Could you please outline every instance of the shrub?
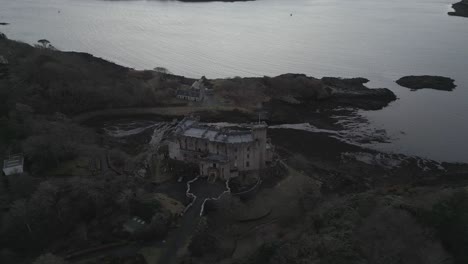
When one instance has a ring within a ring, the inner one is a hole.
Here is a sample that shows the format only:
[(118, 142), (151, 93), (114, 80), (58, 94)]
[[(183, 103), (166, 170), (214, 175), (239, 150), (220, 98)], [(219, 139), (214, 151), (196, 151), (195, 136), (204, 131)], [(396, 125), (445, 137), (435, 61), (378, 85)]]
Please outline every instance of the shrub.
[(212, 235), (205, 231), (195, 235), (192, 239), (191, 242), (188, 247), (192, 255), (196, 257), (201, 257), (207, 254), (216, 252), (218, 248), (218, 244), (219, 244), (216, 238)]
[(428, 219), (435, 228), (438, 236), (445, 247), (453, 256), (455, 263), (463, 264), (468, 263), (468, 243), (468, 192), (464, 190), (455, 193), (448, 198), (441, 201), (434, 205), (429, 215)]

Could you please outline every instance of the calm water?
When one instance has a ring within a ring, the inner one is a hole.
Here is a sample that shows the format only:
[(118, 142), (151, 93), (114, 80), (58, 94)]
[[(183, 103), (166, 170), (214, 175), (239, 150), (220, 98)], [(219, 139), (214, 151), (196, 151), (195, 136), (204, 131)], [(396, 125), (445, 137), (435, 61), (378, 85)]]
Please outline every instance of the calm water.
[[(468, 19), (447, 16), (452, 0), (262, 0), (238, 3), (185, 3), (170, 1), (32, 0), (0, 0), (0, 22), (11, 22), (10, 26), (0, 27), (10, 38), (32, 43), (42, 38), (49, 39), (58, 49), (88, 52), (121, 64), (139, 69), (149, 69), (160, 65), (178, 74), (194, 77), (205, 75), (211, 78), (218, 77), (275, 75), (288, 72), (305, 73), (314, 77), (329, 76), (355, 77), (360, 76), (370, 79), (372, 87), (387, 87), (393, 90), (400, 99), (384, 110), (361, 113), (376, 127), (386, 129), (394, 140), (393, 144), (381, 144), (378, 148), (445, 161), (468, 161)], [(436, 74), (454, 78), (458, 86), (454, 92), (426, 91), (412, 92), (395, 84), (394, 80), (408, 74)]]

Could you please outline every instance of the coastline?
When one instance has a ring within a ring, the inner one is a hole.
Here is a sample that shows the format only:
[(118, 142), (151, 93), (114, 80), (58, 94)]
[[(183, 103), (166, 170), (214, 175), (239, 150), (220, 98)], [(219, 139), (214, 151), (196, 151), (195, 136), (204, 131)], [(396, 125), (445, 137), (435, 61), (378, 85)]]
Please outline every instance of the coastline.
[[(273, 77), (243, 77), (207, 80), (213, 93), (208, 100), (200, 102), (185, 101), (176, 97), (179, 88), (192, 85), (193, 79), (166, 73), (160, 69), (139, 71), (124, 67), (86, 53), (62, 52), (45, 45), (35, 47), (5, 38), (0, 38), (0, 49), (5, 57), (0, 68), (0, 91), (4, 94), (1, 114), (6, 118), (8, 130), (13, 131), (9, 144), (19, 148), (25, 146), (27, 160), (34, 178), (47, 183), (38, 186), (53, 186), (59, 181), (61, 189), (97, 185), (92, 195), (105, 194), (114, 211), (98, 210), (95, 219), (68, 228), (56, 238), (60, 245), (45, 244), (43, 250), (70, 257), (70, 252), (87, 252), (87, 247), (125, 240), (119, 249), (98, 251), (80, 257), (102, 263), (102, 259), (114, 260), (121, 258), (120, 250), (144, 262), (156, 263), (145, 249), (161, 255), (163, 248), (172, 253), (185, 245), (172, 246), (167, 242), (178, 236), (177, 228), (181, 222), (192, 222), (179, 214), (171, 215), (159, 202), (146, 221), (154, 223), (158, 228), (150, 237), (125, 236), (119, 231), (122, 224), (135, 215), (130, 209), (124, 212), (114, 203), (122, 198), (122, 190), (135, 197), (146, 191), (145, 202), (156, 193), (178, 198), (187, 179), (198, 172), (184, 170), (180, 163), (157, 169), (151, 168), (165, 162), (157, 158), (160, 148), (150, 142), (155, 138), (161, 140), (175, 119), (192, 114), (199, 115), (204, 122), (231, 122), (235, 125), (262, 120), (271, 125), (268, 134), (277, 152), (278, 161), (285, 169), (273, 168), (283, 173), (269, 178), (273, 172), (266, 171), (265, 181), (248, 201), (232, 204), (255, 211), (257, 205), (272, 211), (257, 221), (279, 222), (269, 229), (276, 242), (294, 244), (306, 229), (307, 236), (317, 238), (324, 245), (316, 248), (316, 243), (299, 243), (313, 253), (302, 255), (305, 264), (313, 261), (326, 248), (333, 257), (342, 258), (373, 248), (364, 244), (358, 249), (350, 247), (360, 234), (371, 235), (375, 233), (373, 215), (388, 210), (406, 215), (400, 226), (411, 224), (411, 229), (425, 228), (407, 208), (425, 209), (414, 205), (414, 201), (425, 201), (425, 193), (452, 191), (467, 184), (468, 164), (442, 163), (421, 158), (376, 151), (346, 141), (346, 127), (340, 122), (355, 115), (358, 110), (382, 110), (397, 99), (393, 92), (385, 88), (367, 88), (365, 78), (310, 77), (303, 74), (285, 74)], [(241, 239), (253, 229), (249, 223), (226, 220), (225, 212), (207, 204), (207, 219), (216, 220), (216, 224), (202, 229), (223, 241), (236, 241), (225, 248), (232, 254), (209, 252), (204, 257), (211, 259), (229, 259), (236, 252), (235, 259), (249, 259), (254, 249), (262, 249), (261, 245), (252, 245)], [(152, 170), (172, 173), (172, 179), (155, 186), (149, 183)], [(82, 230), (83, 225), (89, 238), (77, 247), (67, 230)], [(119, 137), (108, 133), (108, 128), (140, 131)], [(324, 243), (331, 237), (348, 249), (344, 253), (335, 251), (335, 245)], [(431, 236), (417, 236), (419, 242), (407, 246), (419, 250), (419, 245), (435, 239)], [(189, 237), (196, 237), (201, 230), (193, 228), (182, 231)], [(361, 233), (343, 239), (342, 233), (354, 230)], [(142, 129), (138, 129), (137, 118), (147, 118)], [(106, 234), (99, 231), (110, 223), (113, 228)], [(95, 164), (90, 171), (83, 172), (84, 164)], [(62, 149), (75, 152), (71, 155), (67, 152), (61, 156), (55, 154)], [(51, 152), (53, 156), (49, 163), (43, 161)], [(183, 196), (176, 202), (182, 205), (187, 203)], [(44, 152), (43, 142), (53, 147)], [(240, 247), (250, 247), (250, 251), (237, 251)], [(44, 164), (50, 165), (47, 169), (36, 169)], [(394, 226), (378, 221), (378, 226)], [(148, 215), (148, 207), (144, 206), (144, 215)], [(257, 218), (246, 217), (256, 224)], [(369, 141), (368, 135), (358, 135)], [(444, 250), (439, 250), (441, 255), (448, 255)], [(17, 244), (23, 247), (25, 243), (21, 240)], [(352, 123), (363, 122), (357, 118)], [(280, 249), (275, 254), (284, 254)], [(7, 153), (7, 147), (0, 149)], [(184, 252), (190, 258), (192, 253)]]
[(453, 12), (449, 12), (448, 15), (452, 16), (467, 17), (468, 17), (468, 0), (461, 0), (461, 1), (451, 5), (454, 10)]
[[(50, 101), (50, 105), (44, 105), (27, 97), (22, 98), (22, 103), (30, 106), (38, 113), (60, 112), (72, 116), (92, 111), (133, 107), (142, 108), (167, 107), (176, 108), (188, 107), (200, 112), (211, 109), (241, 109), (254, 117), (258, 111), (267, 111), (266, 119), (274, 123), (295, 122), (305, 122), (318, 111), (324, 115), (336, 108), (349, 108), (369, 110), (382, 109), (397, 98), (390, 90), (383, 88), (369, 88), (364, 85), (369, 81), (363, 78), (352, 78), (348, 79), (329, 77), (319, 79), (301, 74), (285, 74), (274, 77), (251, 77), (208, 80), (215, 91), (211, 101), (199, 104), (189, 103), (175, 97), (176, 90), (182, 86), (190, 85), (195, 79), (149, 70), (139, 71), (124, 67), (86, 53), (72, 52), (63, 52), (46, 48), (36, 48), (20, 42), (4, 39), (2, 45), (4, 49), (4, 56), (10, 63), (10, 75), (30, 74), (28, 85), (37, 85), (45, 88), (51, 85), (64, 92), (69, 89), (75, 96), (71, 97), (59, 94), (43, 100)], [(25, 73), (26, 64), (15, 57), (18, 52), (28, 52), (28, 62), (38, 65), (39, 76), (36, 72)], [(93, 83), (88, 89), (79, 89), (83, 79), (94, 79)], [(77, 104), (76, 97), (94, 99), (84, 104)], [(131, 97), (126, 87), (131, 87), (133, 95)], [(114, 89), (108, 86), (113, 83)]]

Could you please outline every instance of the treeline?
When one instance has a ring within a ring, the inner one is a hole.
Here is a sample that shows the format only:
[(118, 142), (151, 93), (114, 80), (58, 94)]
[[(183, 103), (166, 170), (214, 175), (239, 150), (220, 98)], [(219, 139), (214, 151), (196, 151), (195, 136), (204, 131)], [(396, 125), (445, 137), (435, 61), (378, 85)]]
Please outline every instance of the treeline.
[(6, 38), (0, 38), (0, 54), (8, 60), (9, 77), (0, 79), (0, 93), (2, 97), (2, 107), (0, 114), (5, 115), (7, 110), (17, 102), (21, 102), (33, 108), (36, 112), (48, 114), (56, 112), (60, 112), (69, 115), (99, 109), (139, 106), (139, 107), (163, 105), (171, 101), (180, 81), (179, 78), (170, 78), (171, 75), (154, 71), (135, 71), (95, 57), (89, 54), (72, 52), (63, 52), (48, 48), (33, 47), (26, 44), (10, 40)]
[(182, 82), (190, 83), (191, 80), (158, 71), (135, 71), (84, 53), (58, 51), (42, 40), (41, 44), (34, 47), (24, 43), (9, 40), (4, 34), (0, 34), (0, 54), (3, 58), (0, 71), (0, 154), (3, 158), (7, 153), (26, 152), (28, 160), (33, 162), (33, 169), (44, 170), (59, 162), (73, 158), (80, 149), (79, 145), (88, 144), (93, 137), (81, 128), (63, 120), (49, 120), (53, 117), (63, 115), (68, 116), (92, 110), (109, 108), (157, 106), (173, 103), (175, 90)]
[(59, 114), (48, 116), (36, 115), (22, 108), (19, 104), (15, 110), (11, 110), (7, 116), (0, 117), (0, 153), (3, 157), (10, 153), (22, 153), (25, 155), (27, 168), (33, 174), (40, 175), (41, 173), (56, 167), (62, 162), (73, 159), (88, 152), (96, 142), (97, 136), (95, 132), (90, 129), (82, 127), (73, 123), (63, 115)]
[[(169, 213), (165, 212), (157, 202), (147, 198), (149, 194), (144, 190), (140, 188), (138, 182), (124, 176), (112, 175), (108, 177), (91, 178), (77, 177), (58, 179), (51, 179), (40, 183), (34, 192), (13, 202), (9, 211), (4, 217), (3, 224), (0, 228), (0, 248), (7, 249), (20, 259), (26, 256), (34, 256), (43, 252), (63, 252), (100, 245), (125, 239), (139, 239), (163, 237), (166, 233), (171, 219)], [(137, 237), (129, 237), (129, 234), (122, 232), (122, 223), (132, 216), (138, 216), (149, 223), (144, 232), (135, 234)]]
[[(68, 118), (72, 115), (90, 110), (134, 106), (154, 106), (169, 103), (180, 82), (185, 80), (168, 74), (151, 71), (137, 71), (119, 66), (87, 54), (57, 51), (49, 45), (35, 47), (8, 39), (0, 33), (0, 55), (8, 61), (1, 66), (0, 83), (0, 163), (8, 154), (23, 153), (25, 158), (25, 174), (12, 177), (1, 176), (0, 201), (3, 209), (0, 213), (0, 263), (25, 263), (46, 252), (53, 252), (63, 256), (66, 252), (122, 240), (156, 238), (164, 236), (172, 219), (171, 214), (161, 207), (156, 200), (147, 197), (152, 195), (145, 190), (145, 182), (128, 175), (121, 175), (105, 168), (105, 150), (102, 145), (102, 137), (93, 130), (74, 123)], [(122, 223), (135, 216), (145, 219), (147, 225), (144, 230), (131, 236), (122, 232)], [(51, 255), (44, 255), (34, 263), (62, 263), (61, 259)], [(92, 172), (88, 163), (83, 170), (78, 168), (79, 160), (101, 163), (101, 167)], [(63, 171), (59, 177), (53, 176), (56, 169)]]

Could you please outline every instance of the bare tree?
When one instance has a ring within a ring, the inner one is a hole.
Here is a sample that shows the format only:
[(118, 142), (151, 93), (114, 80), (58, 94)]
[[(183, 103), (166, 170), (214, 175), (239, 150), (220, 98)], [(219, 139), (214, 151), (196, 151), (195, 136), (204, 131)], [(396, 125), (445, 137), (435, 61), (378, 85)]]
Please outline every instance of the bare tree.
[(41, 39), (37, 41), (40, 45), (42, 45), (43, 48), (48, 48), (48, 45), (50, 45), (50, 41), (49, 41), (46, 39)]
[(161, 67), (155, 67), (154, 70), (155, 71), (162, 74), (171, 74), (171, 73), (167, 68)]
[(37, 41), (40, 44), (35, 45), (35, 47), (47, 49), (56, 50), (56, 48), (46, 39), (41, 39)]

